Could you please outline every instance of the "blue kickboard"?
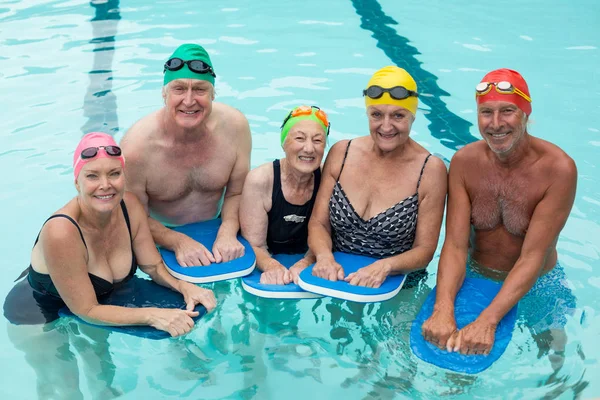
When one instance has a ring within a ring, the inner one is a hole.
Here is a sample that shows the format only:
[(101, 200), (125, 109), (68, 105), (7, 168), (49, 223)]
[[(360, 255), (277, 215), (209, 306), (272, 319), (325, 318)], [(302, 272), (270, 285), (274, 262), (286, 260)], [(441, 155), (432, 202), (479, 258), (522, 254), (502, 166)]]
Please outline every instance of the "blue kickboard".
[[(413, 353), (422, 360), (442, 368), (461, 373), (476, 374), (488, 368), (503, 354), (511, 339), (517, 316), (517, 306), (513, 307), (504, 317), (497, 326), (494, 344), (489, 355), (463, 355), (459, 353), (442, 350), (425, 340), (422, 335), (422, 325), (432, 314), (436, 296), (436, 289), (434, 288), (427, 298), (411, 327), (410, 344)], [(456, 297), (455, 306), (455, 316), (458, 329), (462, 328), (475, 320), (480, 314), (493, 300), (501, 288), (501, 284), (489, 280), (476, 278), (465, 278), (464, 282)]]
[[(316, 294), (304, 290), (292, 282), (286, 285), (264, 284), (259, 283), (262, 271), (256, 269), (248, 276), (242, 278), (242, 286), (247, 292), (259, 297), (281, 299), (296, 299), (319, 298), (323, 296)], [(304, 257), (304, 254), (277, 254), (272, 257), (281, 263), (285, 267), (289, 269), (292, 266), (298, 261)]]
[[(105, 305), (111, 305), (127, 307), (144, 308), (148, 307), (185, 309), (186, 305), (181, 294), (159, 285), (150, 280), (135, 276), (117, 288), (111, 293), (105, 297), (99, 299), (99, 303)], [(98, 325), (92, 324), (83, 320), (71, 312), (66, 306), (59, 310), (59, 317), (71, 317), (84, 324), (139, 337), (155, 340), (171, 337), (168, 332), (162, 331), (149, 326), (114, 326)], [(192, 318), (196, 322), (207, 312), (203, 306), (199, 305), (194, 310), (199, 312), (199, 316)]]
[[(385, 301), (395, 296), (400, 291), (407, 275), (398, 275), (388, 276), (379, 288), (371, 288), (351, 285), (344, 281), (331, 281), (318, 277), (312, 275), (313, 264), (300, 273), (299, 282), (299, 286), (303, 289), (318, 294), (356, 302), (364, 302), (362, 303)], [(377, 259), (360, 255), (351, 254), (340, 252), (333, 253), (335, 259), (344, 269), (345, 276), (377, 261)]]
[[(176, 260), (175, 253), (161, 247), (160, 252), (170, 274), (179, 279), (195, 283), (207, 283), (238, 278), (250, 274), (254, 269), (256, 258), (251, 246), (245, 239), (238, 235), (238, 239), (245, 248), (245, 252), (242, 257), (226, 262), (220, 263), (216, 263), (206, 266), (183, 267)], [(178, 232), (185, 234), (204, 245), (211, 253), (221, 222), (220, 218), (207, 221), (180, 226), (172, 229)]]

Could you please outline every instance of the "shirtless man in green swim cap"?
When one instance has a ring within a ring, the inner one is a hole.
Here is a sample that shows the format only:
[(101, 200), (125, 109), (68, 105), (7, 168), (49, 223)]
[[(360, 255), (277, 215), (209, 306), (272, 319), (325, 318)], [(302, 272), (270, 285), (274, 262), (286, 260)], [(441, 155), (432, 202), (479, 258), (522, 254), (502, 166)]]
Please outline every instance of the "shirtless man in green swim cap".
[[(175, 252), (177, 260), (183, 266), (207, 265), (213, 262), (222, 262), (237, 258), (244, 254), (244, 247), (236, 238), (239, 228), (238, 213), (241, 191), (250, 164), (251, 136), (247, 120), (240, 111), (221, 103), (213, 102), (215, 95), (214, 83), (215, 75), (209, 55), (203, 47), (193, 44), (185, 44), (177, 48), (165, 64), (163, 91), (164, 107), (139, 120), (127, 132), (120, 143), (128, 164), (126, 179), (128, 190), (136, 194), (149, 213), (151, 232), (156, 243)], [(187, 224), (216, 218), (221, 213), (222, 223), (213, 247), (209, 249), (187, 236), (165, 227)]]

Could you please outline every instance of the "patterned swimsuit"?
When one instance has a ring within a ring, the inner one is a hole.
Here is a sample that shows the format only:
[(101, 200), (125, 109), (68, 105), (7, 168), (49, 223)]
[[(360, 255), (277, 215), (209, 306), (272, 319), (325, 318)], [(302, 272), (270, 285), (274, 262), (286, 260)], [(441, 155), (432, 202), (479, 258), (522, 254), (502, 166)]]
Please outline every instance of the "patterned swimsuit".
[(351, 142), (347, 146), (339, 176), (338, 177), (329, 203), (330, 217), (330, 222), (333, 232), (333, 246), (335, 251), (341, 251), (354, 254), (359, 254), (381, 259), (399, 254), (411, 249), (413, 245), (416, 233), (418, 209), (418, 191), (425, 166), (431, 154), (427, 156), (423, 164), (416, 187), (416, 193), (408, 197), (387, 209), (367, 220), (362, 219), (350, 202), (339, 181), (346, 159)]

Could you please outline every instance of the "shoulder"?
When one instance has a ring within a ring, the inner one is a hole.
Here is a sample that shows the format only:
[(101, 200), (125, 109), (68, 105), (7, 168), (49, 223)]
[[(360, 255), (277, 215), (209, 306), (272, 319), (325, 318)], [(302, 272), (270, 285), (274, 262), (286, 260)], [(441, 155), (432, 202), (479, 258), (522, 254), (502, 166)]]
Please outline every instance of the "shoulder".
[(212, 110), (219, 119), (228, 123), (229, 124), (233, 124), (239, 127), (248, 127), (248, 121), (244, 114), (239, 110), (233, 107), (226, 104), (217, 102), (213, 102), (213, 110)]
[(553, 177), (553, 180), (560, 179), (569, 179), (576, 180), (577, 172), (577, 168), (574, 160), (563, 150), (558, 146), (550, 142), (538, 138), (532, 137), (535, 147), (540, 154), (543, 161), (543, 167), (544, 173)]
[(45, 223), (40, 233), (40, 241), (49, 246), (64, 246), (76, 243), (81, 243), (81, 238), (79, 229), (74, 215), (70, 215), (65, 212), (65, 208), (63, 208), (52, 215), (60, 214), (69, 216), (75, 223), (63, 216), (52, 218)]
[(258, 190), (265, 191), (272, 186), (274, 177), (273, 166), (272, 162), (268, 162), (270, 163), (265, 163), (249, 171), (246, 177), (245, 186), (246, 189)]
[(147, 159), (144, 154), (148, 154), (148, 149), (153, 142), (153, 138), (156, 138), (159, 130), (159, 122), (162, 109), (150, 114), (137, 121), (134, 125), (127, 130), (120, 142), (120, 146), (127, 162), (139, 163)]
[(432, 154), (433, 155), (428, 156), (429, 158), (426, 165), (425, 166), (424, 175), (428, 171), (433, 172), (437, 174), (443, 174), (443, 175), (447, 174), (447, 169), (446, 165), (442, 159), (437, 156)]
[(487, 144), (483, 140), (479, 140), (468, 144), (456, 151), (451, 160), (451, 165), (454, 163), (459, 163), (467, 161), (475, 161), (481, 159), (484, 154), (488, 148)]
[(330, 149), (327, 155), (324, 166), (323, 171), (330, 170), (335, 176), (341, 168), (341, 164), (343, 159), (350, 140), (340, 140), (333, 145)]

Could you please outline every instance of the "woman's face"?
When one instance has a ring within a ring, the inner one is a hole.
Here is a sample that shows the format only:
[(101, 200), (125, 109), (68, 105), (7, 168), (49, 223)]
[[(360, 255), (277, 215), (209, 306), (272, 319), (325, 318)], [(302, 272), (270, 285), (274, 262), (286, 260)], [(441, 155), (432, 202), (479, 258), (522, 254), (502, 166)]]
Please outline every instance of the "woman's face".
[(289, 166), (300, 172), (311, 173), (320, 167), (324, 153), (326, 142), (326, 133), (322, 125), (315, 121), (309, 120), (304, 120), (296, 123), (290, 130), (284, 142), (283, 147), (286, 157)]
[(81, 201), (92, 209), (101, 212), (106, 212), (111, 211), (119, 204), (123, 197), (125, 186), (125, 180), (122, 166), (118, 158), (109, 157), (107, 158), (100, 158), (87, 163), (82, 168), (76, 181), (76, 185)]
[(369, 124), (370, 135), (377, 146), (383, 151), (391, 151), (404, 144), (408, 141), (411, 128), (414, 120), (414, 116), (411, 112), (400, 106), (384, 104), (386, 105), (372, 105), (367, 108), (367, 113)]

